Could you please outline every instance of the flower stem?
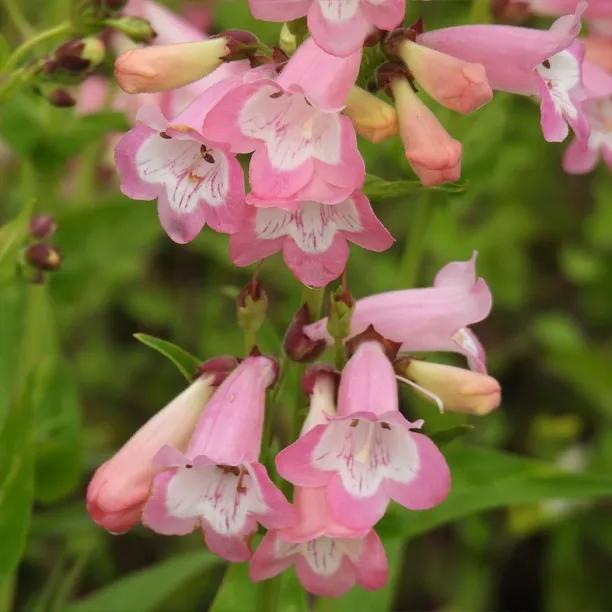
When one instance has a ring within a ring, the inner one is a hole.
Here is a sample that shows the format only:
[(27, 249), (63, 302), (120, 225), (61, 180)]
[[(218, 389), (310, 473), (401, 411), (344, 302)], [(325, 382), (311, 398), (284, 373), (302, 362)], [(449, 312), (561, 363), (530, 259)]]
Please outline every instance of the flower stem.
[(23, 14), (18, 4), (13, 0), (2, 0), (6, 13), (23, 39), (26, 39), (33, 35), (33, 29)]
[(280, 593), (281, 577), (277, 576), (261, 583), (258, 589), (256, 607), (256, 612), (275, 612), (278, 607), (278, 602)]
[(425, 237), (431, 216), (433, 203), (431, 190), (425, 190), (420, 197), (414, 206), (413, 215), (406, 238), (406, 242), (404, 251), (400, 265), (400, 271), (399, 278), (401, 283), (401, 287), (413, 287), (417, 284), (419, 270), (424, 252), (425, 244)]
[(303, 291), (303, 302), (306, 304), (312, 321), (320, 319), (325, 291), (325, 287), (319, 288), (311, 288), (305, 287)]
[(56, 37), (69, 34), (73, 28), (71, 22), (64, 22), (53, 27), (38, 33), (15, 49), (6, 61), (2, 70), (5, 74), (11, 72), (28, 54), (32, 49), (41, 43)]

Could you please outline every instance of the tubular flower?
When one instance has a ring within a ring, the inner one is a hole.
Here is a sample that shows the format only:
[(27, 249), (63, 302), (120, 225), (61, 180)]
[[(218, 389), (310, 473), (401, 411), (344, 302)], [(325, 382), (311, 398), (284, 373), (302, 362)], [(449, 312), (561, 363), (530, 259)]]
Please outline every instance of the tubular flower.
[[(517, 3), (527, 4), (530, 10), (535, 13), (542, 15), (562, 15), (570, 13), (576, 10), (579, 0), (512, 0)], [(589, 0), (588, 4), (583, 15), (588, 19), (612, 19), (612, 4), (607, 0)]]
[(584, 50), (575, 40), (580, 30), (580, 18), (586, 7), (586, 2), (579, 2), (576, 13), (559, 18), (548, 31), (543, 31), (521, 27), (497, 25), (477, 25), (453, 27), (427, 32), (418, 36), (417, 42), (423, 45), (462, 59), (484, 65), (488, 81), (493, 89), (519, 94), (539, 97), (540, 101), (542, 130), (546, 140), (557, 142), (564, 140), (568, 134), (568, 124), (579, 138), (586, 138), (589, 126), (580, 110), (580, 104), (585, 96), (581, 82), (581, 67)]
[(131, 49), (121, 54), (115, 62), (115, 77), (120, 87), (128, 93), (150, 93), (173, 89), (184, 86), (202, 78), (210, 73), (221, 64), (229, 52), (228, 41), (223, 37), (193, 42), (179, 43), (168, 45), (158, 45)]
[[(351, 322), (351, 335), (359, 334), (371, 325), (386, 338), (401, 343), (402, 352), (439, 351), (456, 351), (465, 355), (472, 369), (485, 372), (485, 353), (478, 340), (468, 326), (486, 318), (491, 310), (492, 298), (486, 282), (476, 276), (476, 253), (470, 260), (463, 262), (452, 262), (441, 269), (435, 277), (433, 287), (387, 292), (370, 296), (356, 301)], [(327, 318), (304, 327), (304, 333), (313, 341), (324, 339), (330, 344), (332, 340), (327, 331)]]
[(167, 535), (185, 535), (200, 527), (203, 531), (205, 541), (210, 550), (230, 561), (243, 561), (251, 557), (248, 540), (256, 530), (258, 521), (268, 528), (281, 528), (294, 522), (292, 508), (270, 480), (264, 467), (258, 460), (260, 450), (264, 415), (265, 391), (276, 379), (276, 365), (269, 357), (253, 356), (245, 359), (221, 384), (198, 423), (185, 453), (167, 445), (156, 454), (155, 463), (164, 470), (155, 477), (151, 494), (144, 507), (142, 519), (144, 525), (159, 533)]
[(405, 359), (396, 364), (396, 371), (438, 397), (441, 401), (445, 410), (477, 415), (484, 415), (489, 413), (500, 405), (501, 399), (501, 387), (496, 379), (483, 373), (471, 371), (463, 368), (411, 359)]
[(285, 262), (300, 281), (309, 286), (322, 287), (339, 276), (345, 268), (349, 255), (348, 240), (370, 250), (381, 251), (390, 247), (394, 239), (376, 217), (367, 198), (361, 192), (355, 192), (350, 198), (334, 206), (310, 202), (295, 203), (296, 209), (291, 211), (281, 208), (264, 208), (248, 207), (244, 214), (242, 227), (230, 237), (230, 257), (237, 265), (244, 266), (266, 257), (282, 249)]
[(209, 108), (236, 82), (245, 78), (245, 66), (228, 64), (221, 67), (208, 77), (208, 85), (203, 93), (175, 119), (169, 121), (155, 106), (142, 107), (137, 114), (138, 125), (122, 137), (115, 149), (115, 159), (121, 182), (121, 191), (130, 198), (146, 200), (157, 199), (159, 217), (163, 228), (175, 242), (185, 243), (194, 239), (207, 222), (216, 231), (228, 233), (236, 230), (244, 208), (245, 194), (242, 167), (226, 146), (212, 143), (197, 128)]
[(405, 0), (339, 0), (332, 2), (326, 0), (249, 0), (251, 11), (256, 18), (276, 22), (290, 21), (307, 15), (309, 30), (317, 44), (328, 53), (338, 56), (347, 56), (361, 48), (367, 35), (375, 28), (386, 30), (392, 30), (403, 20), (405, 11)]
[(429, 109), (418, 97), (406, 79), (399, 78), (393, 80), (390, 86), (394, 97), (399, 119), (400, 136), (404, 146), (406, 157), (410, 165), (425, 186), (432, 186), (458, 180), (461, 172), (461, 165), (462, 147), (460, 143), (451, 138), (435, 116)]
[(398, 133), (397, 113), (393, 107), (376, 96), (355, 85), (351, 90), (347, 99), (344, 114), (350, 117), (358, 134), (375, 144)]
[(600, 156), (611, 170), (612, 168), (612, 75), (585, 61), (584, 68), (584, 81), (587, 98), (583, 104), (583, 109), (590, 126), (590, 136), (586, 141), (575, 138), (566, 150), (563, 159), (563, 167), (566, 172), (573, 174), (582, 174), (587, 173), (594, 169)]
[(87, 509), (92, 518), (97, 524), (114, 533), (119, 533), (127, 531), (140, 521), (142, 509), (147, 499), (154, 476), (158, 470), (153, 463), (153, 458), (162, 446), (169, 444), (180, 450), (184, 449), (207, 402), (213, 393), (214, 375), (205, 373), (139, 429), (114, 456), (97, 469), (87, 489)]
[(259, 206), (277, 206), (291, 208), (292, 201), (311, 201), (330, 204), (342, 203), (362, 184), (365, 173), (364, 163), (357, 149), (355, 133), (350, 121), (339, 112), (355, 80), (360, 62), (360, 52), (345, 58), (337, 58), (323, 53), (311, 39), (303, 43), (276, 79), (266, 79), (236, 87), (221, 99), (204, 120), (203, 133), (213, 141), (227, 143), (235, 153), (253, 152), (248, 171), (252, 190), (246, 201)]
[[(296, 521), (292, 527), (267, 532), (251, 560), (249, 571), (253, 581), (260, 581), (275, 576), (294, 564), (299, 580), (308, 591), (319, 596), (339, 596), (351, 588), (356, 582), (366, 589), (379, 589), (385, 584), (388, 572), (386, 556), (381, 542), (374, 530), (347, 528), (335, 521), (330, 511), (324, 487), (310, 488), (296, 487), (294, 494)], [(302, 428), (302, 436), (319, 425), (326, 425), (335, 413), (335, 400), (336, 384), (334, 374), (324, 369), (306, 375), (312, 379), (309, 412)]]
[(277, 471), (286, 479), (299, 487), (325, 487), (330, 510), (333, 519), (348, 529), (360, 530), (372, 527), (383, 515), (391, 498), (412, 510), (431, 508), (444, 500), (450, 488), (450, 474), (444, 458), (430, 439), (412, 430), (422, 425), (422, 421), (411, 423), (405, 420), (398, 409), (398, 393), (394, 370), (380, 343), (374, 340), (363, 340), (342, 372), (338, 403), (338, 415), (325, 424), (318, 425), (276, 456)]
[(493, 94), (486, 77), (485, 69), (482, 64), (468, 62), (415, 43), (409, 40), (404, 40), (398, 44), (397, 52), (421, 87), (435, 100), (444, 106), (461, 113), (468, 114), (478, 109), (490, 101)]

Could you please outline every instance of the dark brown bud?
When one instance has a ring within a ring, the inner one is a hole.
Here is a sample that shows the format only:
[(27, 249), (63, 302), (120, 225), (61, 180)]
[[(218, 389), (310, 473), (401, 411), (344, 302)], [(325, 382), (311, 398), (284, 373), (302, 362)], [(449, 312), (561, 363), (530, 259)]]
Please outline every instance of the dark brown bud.
[(293, 360), (300, 363), (313, 361), (319, 357), (326, 348), (326, 344), (325, 340), (312, 341), (304, 332), (304, 327), (311, 322), (307, 305), (303, 305), (295, 314), (287, 330), (284, 340), (284, 349), (287, 355)]
[(241, 30), (227, 30), (218, 36), (225, 38), (229, 51), (224, 58), (227, 61), (231, 61), (250, 58), (257, 54), (261, 44), (257, 37), (250, 32)]
[(385, 31), (378, 29), (374, 29), (365, 39), (363, 45), (365, 47), (374, 47), (384, 39), (385, 35)]
[(397, 342), (387, 339), (376, 331), (373, 325), (370, 325), (366, 330), (350, 339), (346, 343), (346, 347), (350, 356), (354, 353), (358, 346), (364, 342), (375, 341), (381, 345), (390, 361), (394, 361), (401, 347), (401, 342)]
[(55, 50), (52, 61), (54, 64), (45, 66), (47, 73), (62, 70), (71, 73), (79, 73), (84, 72), (93, 68), (101, 63), (105, 56), (105, 45), (99, 38), (93, 37), (87, 37), (80, 39), (74, 39), (66, 42), (61, 45)]
[(25, 254), (27, 262), (33, 267), (39, 270), (50, 271), (58, 269), (60, 266), (62, 259), (57, 249), (54, 247), (45, 243), (36, 243), (27, 247)]
[(30, 221), (29, 228), (30, 235), (35, 238), (42, 240), (46, 239), (56, 231), (57, 226), (53, 216), (46, 214), (33, 215)]
[(66, 108), (75, 106), (76, 102), (75, 98), (66, 90), (62, 88), (59, 88), (52, 91), (47, 97), (48, 101), (54, 106), (60, 108)]

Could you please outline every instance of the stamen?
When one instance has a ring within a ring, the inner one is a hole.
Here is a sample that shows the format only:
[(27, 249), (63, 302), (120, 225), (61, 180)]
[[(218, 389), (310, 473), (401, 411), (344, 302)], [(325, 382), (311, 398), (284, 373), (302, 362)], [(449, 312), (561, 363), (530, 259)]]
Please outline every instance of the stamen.
[(200, 148), (200, 153), (202, 157), (206, 157), (205, 156), (207, 153), (207, 149), (206, 145), (202, 144)]
[(215, 159), (214, 158), (210, 153), (206, 153), (203, 157), (205, 161), (212, 164), (213, 163), (215, 163)]
[(359, 421), (358, 419), (353, 419), (350, 424), (350, 427), (356, 427), (358, 425)]
[(278, 91), (269, 95), (269, 98), (275, 99), (280, 97), (282, 96), (284, 92), (282, 91)]
[(545, 68), (550, 69), (551, 65), (549, 60), (544, 60), (542, 63), (542, 64)]
[(221, 469), (224, 474), (226, 474), (231, 473), (237, 476), (240, 476), (241, 472), (239, 467), (237, 466), (225, 465), (217, 465), (218, 468)]
[(186, 469), (190, 469), (194, 467), (193, 466), (192, 464), (186, 464), (185, 467)]
[(385, 422), (381, 422), (380, 424), (382, 429), (391, 430), (391, 426), (389, 424)]
[(444, 413), (444, 404), (440, 397), (434, 393), (428, 390), (414, 382), (406, 378), (396, 375), (396, 379), (416, 389), (436, 404), (438, 408), (440, 413)]
[(164, 131), (163, 131), (159, 133), (159, 136), (164, 139), (169, 139), (173, 138)]

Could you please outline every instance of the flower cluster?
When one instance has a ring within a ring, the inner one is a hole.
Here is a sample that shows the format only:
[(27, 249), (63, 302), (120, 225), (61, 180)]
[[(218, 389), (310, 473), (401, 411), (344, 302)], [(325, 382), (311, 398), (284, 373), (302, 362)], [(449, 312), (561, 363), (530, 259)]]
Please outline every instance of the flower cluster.
[[(116, 455), (98, 469), (87, 489), (88, 510), (96, 522), (112, 532), (124, 532), (139, 523), (163, 535), (184, 535), (200, 528), (208, 549), (231, 562), (250, 561), (250, 577), (255, 581), (267, 579), (293, 565), (305, 588), (317, 595), (338, 596), (357, 583), (370, 590), (384, 586), (388, 567), (383, 546), (374, 529), (392, 500), (412, 511), (427, 509), (443, 502), (450, 489), (450, 472), (442, 453), (422, 430), (423, 420), (408, 421), (399, 409), (398, 382), (403, 380), (447, 409), (483, 415), (500, 405), (499, 383), (485, 373), (485, 353), (469, 326), (488, 316), (492, 299), (485, 281), (475, 276), (475, 259), (449, 264), (439, 272), (432, 288), (385, 293), (357, 301), (345, 349), (350, 357), (340, 373), (327, 364), (312, 365), (303, 376), (303, 388), (309, 399), (309, 409), (299, 437), (275, 456), (276, 468), (281, 477), (295, 486), (291, 505), (270, 478), (260, 458), (267, 391), (276, 384), (278, 369), (275, 359), (255, 352), (243, 360), (215, 358), (202, 365), (194, 382), (139, 430)], [(468, 357), (472, 370), (413, 359), (409, 354), (416, 351), (456, 351)], [(328, 341), (325, 319), (304, 327), (303, 333), (313, 341)], [(267, 531), (253, 554), (251, 545), (260, 523)]]

